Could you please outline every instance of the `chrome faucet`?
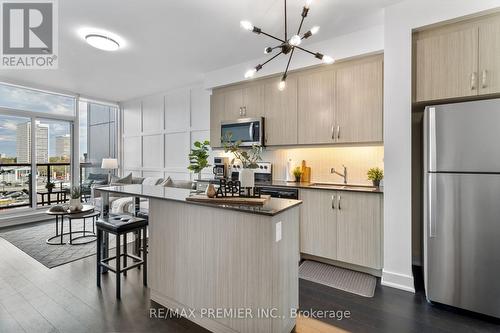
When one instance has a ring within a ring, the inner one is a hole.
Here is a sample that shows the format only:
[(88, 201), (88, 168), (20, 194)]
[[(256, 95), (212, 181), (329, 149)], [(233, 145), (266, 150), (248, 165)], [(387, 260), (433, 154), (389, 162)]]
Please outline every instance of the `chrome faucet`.
[(330, 174), (336, 174), (344, 178), (344, 184), (347, 184), (347, 169), (344, 164), (343, 167), (343, 174), (340, 173), (335, 170), (335, 168), (331, 168), (330, 172), (332, 173)]

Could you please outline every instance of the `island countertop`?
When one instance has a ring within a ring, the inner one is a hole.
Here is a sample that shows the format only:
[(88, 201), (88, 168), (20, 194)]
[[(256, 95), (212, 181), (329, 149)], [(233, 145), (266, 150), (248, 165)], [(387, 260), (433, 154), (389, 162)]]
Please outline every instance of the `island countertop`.
[(276, 198), (271, 198), (262, 206), (239, 205), (229, 204), (222, 204), (204, 203), (189, 201), (185, 199), (196, 192), (186, 189), (149, 185), (129, 184), (121, 186), (114, 186), (95, 188), (96, 191), (111, 193), (121, 194), (140, 197), (168, 200), (172, 201), (183, 202), (187, 204), (205, 206), (223, 209), (239, 211), (245, 213), (273, 216), (277, 215), (291, 208), (301, 204), (302, 200), (295, 200)]

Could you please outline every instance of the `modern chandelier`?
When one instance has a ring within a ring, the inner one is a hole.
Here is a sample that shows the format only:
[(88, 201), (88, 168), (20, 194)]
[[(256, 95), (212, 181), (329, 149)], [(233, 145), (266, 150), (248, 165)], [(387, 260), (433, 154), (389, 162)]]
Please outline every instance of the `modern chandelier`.
[(267, 46), (263, 53), (268, 54), (272, 53), (277, 48), (279, 52), (261, 64), (259, 64), (245, 73), (245, 78), (251, 78), (268, 63), (283, 53), (285, 55), (289, 54), (288, 62), (284, 73), (278, 85), (278, 90), (283, 91), (286, 87), (287, 74), (295, 49), (299, 49), (312, 55), (326, 64), (332, 64), (335, 60), (331, 57), (318, 52), (313, 52), (299, 46), (303, 40), (315, 35), (319, 30), (319, 26), (314, 26), (301, 36), (301, 31), (305, 17), (307, 17), (312, 0), (307, 0), (302, 10), (300, 24), (296, 33), (288, 39), (287, 18), (287, 0), (284, 0), (284, 39), (279, 38), (265, 32), (248, 21), (241, 21), (240, 26), (244, 29), (259, 34), (267, 36), (281, 43), (273, 47)]

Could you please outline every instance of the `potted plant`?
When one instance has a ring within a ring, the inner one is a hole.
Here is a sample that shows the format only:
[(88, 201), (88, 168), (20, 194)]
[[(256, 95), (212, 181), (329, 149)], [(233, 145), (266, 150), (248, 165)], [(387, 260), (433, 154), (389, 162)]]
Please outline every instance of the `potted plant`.
[(187, 168), (191, 171), (198, 174), (198, 180), (201, 180), (201, 173), (203, 169), (210, 166), (208, 162), (209, 154), (209, 150), (210, 144), (208, 140), (203, 142), (197, 141), (192, 145), (194, 146), (188, 156), (189, 158), (190, 164)]
[(83, 207), (82, 203), (81, 202), (81, 191), (80, 187), (76, 186), (75, 186), (73, 187), (72, 187), (70, 195), (70, 210), (73, 211), (78, 211), (82, 209)]
[(295, 182), (299, 182), (301, 181), (302, 171), (300, 167), (295, 167), (293, 170), (293, 174), (295, 178)]
[(383, 179), (384, 175), (383, 170), (377, 167), (376, 167), (368, 170), (367, 174), (369, 181), (370, 179), (373, 183), (373, 186), (378, 187), (380, 186), (380, 181)]
[(254, 173), (254, 169), (258, 168), (257, 162), (261, 160), (261, 155), (263, 148), (259, 145), (252, 145), (252, 147), (247, 150), (240, 149), (241, 141), (232, 142), (232, 135), (233, 134), (229, 133), (224, 137), (223, 144), (226, 153), (229, 152), (233, 154), (235, 158), (231, 162), (232, 165), (235, 159), (239, 160), (242, 165), (242, 169), (239, 173), (239, 179), (242, 188), (253, 188), (255, 185)]
[(45, 186), (48, 192), (51, 193), (55, 186), (55, 183), (48, 181), (50, 182), (47, 182)]

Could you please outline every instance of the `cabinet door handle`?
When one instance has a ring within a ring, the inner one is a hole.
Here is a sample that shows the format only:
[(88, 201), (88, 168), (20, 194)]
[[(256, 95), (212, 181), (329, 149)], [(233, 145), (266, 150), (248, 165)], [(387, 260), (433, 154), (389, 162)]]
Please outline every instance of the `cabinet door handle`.
[(331, 208), (334, 209), (335, 209), (335, 199), (336, 199), (335, 195), (332, 195), (331, 200)]
[(340, 139), (340, 125), (337, 125), (337, 139)]
[(476, 72), (473, 72), (471, 75), (471, 90), (475, 90), (476, 88)]
[(337, 205), (339, 210), (341, 210), (341, 197), (339, 194), (338, 199), (338, 204)]
[(239, 115), (242, 116), (242, 107), (240, 107), (239, 110)]
[(334, 140), (335, 138), (335, 127), (336, 126), (332, 125), (331, 130), (331, 139)]
[(243, 116), (246, 116), (246, 106), (244, 106), (243, 109)]
[(487, 88), (487, 70), (483, 70), (482, 75), (482, 88)]

